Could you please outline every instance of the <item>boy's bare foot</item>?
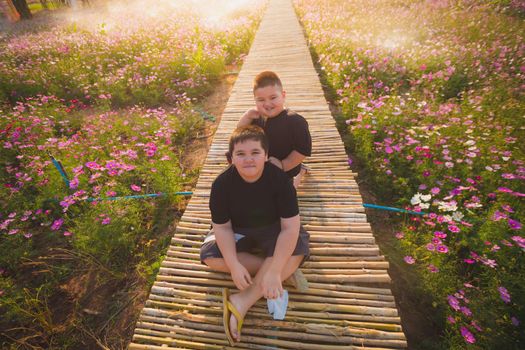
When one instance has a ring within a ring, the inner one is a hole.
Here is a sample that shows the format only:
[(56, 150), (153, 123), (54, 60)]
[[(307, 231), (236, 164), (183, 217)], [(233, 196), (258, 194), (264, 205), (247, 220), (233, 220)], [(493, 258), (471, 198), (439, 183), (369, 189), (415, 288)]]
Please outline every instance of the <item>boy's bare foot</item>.
[(298, 269), (293, 273), (293, 274), (284, 281), (284, 283), (292, 286), (297, 290), (300, 292), (306, 292), (308, 289), (308, 282), (306, 278), (302, 272)]

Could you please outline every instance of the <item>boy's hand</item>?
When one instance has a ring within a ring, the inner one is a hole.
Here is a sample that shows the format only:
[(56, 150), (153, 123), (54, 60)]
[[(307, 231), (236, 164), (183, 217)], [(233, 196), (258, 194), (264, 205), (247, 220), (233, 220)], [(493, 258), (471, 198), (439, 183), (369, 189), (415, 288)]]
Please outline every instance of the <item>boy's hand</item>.
[(261, 288), (262, 286), (263, 296), (268, 299), (274, 299), (278, 298), (283, 294), (283, 290), (280, 273), (274, 271), (270, 269), (265, 274), (262, 279)]
[(267, 159), (273, 164), (280, 168), (280, 169), (284, 170), (283, 167), (282, 161), (281, 161), (278, 159), (272, 156)]
[(237, 126), (238, 127), (244, 126), (251, 125), (253, 121), (259, 118), (260, 116), (259, 112), (255, 108), (251, 108), (243, 114), (238, 123)]
[(251, 120), (255, 120), (259, 118), (260, 116), (260, 115), (257, 109), (253, 108), (252, 108), (245, 112), (242, 118), (245, 118)]
[(234, 283), (239, 290), (243, 290), (252, 284), (251, 276), (247, 270), (242, 264), (238, 262), (231, 270), (231, 276)]

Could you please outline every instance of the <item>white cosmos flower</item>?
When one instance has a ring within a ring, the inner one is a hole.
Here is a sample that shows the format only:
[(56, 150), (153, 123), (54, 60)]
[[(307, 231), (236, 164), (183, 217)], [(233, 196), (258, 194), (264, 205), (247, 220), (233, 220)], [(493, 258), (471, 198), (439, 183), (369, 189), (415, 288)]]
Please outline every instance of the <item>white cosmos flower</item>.
[(419, 193), (417, 193), (412, 197), (411, 201), (410, 201), (412, 205), (416, 205), (421, 203), (421, 196), (422, 194), (418, 192)]
[(431, 194), (426, 194), (428, 195), (421, 195), (421, 200), (425, 202), (427, 202), (432, 198)]
[(439, 205), (438, 209), (442, 211), (451, 211), (453, 212), (457, 210), (457, 204), (455, 201), (447, 202), (441, 201), (437, 203)]
[(460, 213), (462, 212), (457, 211), (452, 214), (452, 219), (458, 222), (459, 222), (463, 219), (464, 215), (464, 214)]
[(430, 204), (428, 203), (420, 203), (419, 206), (421, 209), (428, 209), (430, 206)]

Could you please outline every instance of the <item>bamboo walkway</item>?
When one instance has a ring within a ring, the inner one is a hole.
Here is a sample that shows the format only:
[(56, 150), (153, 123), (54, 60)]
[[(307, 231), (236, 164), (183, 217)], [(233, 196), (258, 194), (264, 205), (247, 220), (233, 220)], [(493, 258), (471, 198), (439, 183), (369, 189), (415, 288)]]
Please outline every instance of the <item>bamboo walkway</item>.
[(328, 107), (300, 25), (289, 0), (273, 0), (269, 4), (251, 49), (234, 87), (192, 197), (179, 224), (145, 307), (142, 311), (129, 349), (231, 349), (223, 331), (221, 291), (223, 287), (235, 288), (229, 275), (213, 272), (199, 262), (199, 247), (210, 226), (208, 203), (211, 182), (226, 166), (225, 153), (229, 136), (243, 112), (253, 105), (252, 80), (262, 70), (272, 70), (278, 73), (287, 92), (287, 106), (301, 114), (308, 120), (313, 141), (313, 154), (305, 162), (313, 169), (306, 177), (298, 191), (302, 223), (311, 235), (311, 259), (301, 267), (310, 287), (305, 294), (290, 289), (290, 302), (285, 321), (274, 321), (268, 314), (265, 300), (261, 300), (248, 312), (242, 331), (242, 341), (235, 348), (254, 349), (399, 349), (407, 346), (394, 300), (389, 287), (388, 264), (376, 245), (362, 205), (362, 200), (353, 174), (348, 168), (345, 150)]

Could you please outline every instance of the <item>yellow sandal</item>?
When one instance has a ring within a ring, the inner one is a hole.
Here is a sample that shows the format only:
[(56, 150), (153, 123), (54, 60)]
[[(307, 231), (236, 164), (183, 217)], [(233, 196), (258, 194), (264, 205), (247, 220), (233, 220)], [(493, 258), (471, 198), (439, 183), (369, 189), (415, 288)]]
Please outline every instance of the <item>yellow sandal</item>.
[(238, 311), (235, 307), (229, 300), (230, 293), (228, 288), (224, 288), (222, 292), (223, 304), (223, 324), (225, 331), (225, 333), (231, 346), (235, 346), (235, 342), (231, 334), (229, 325), (231, 313), (236, 318), (238, 323), (237, 326), (237, 333), (240, 335), (243, 323), (243, 319)]

